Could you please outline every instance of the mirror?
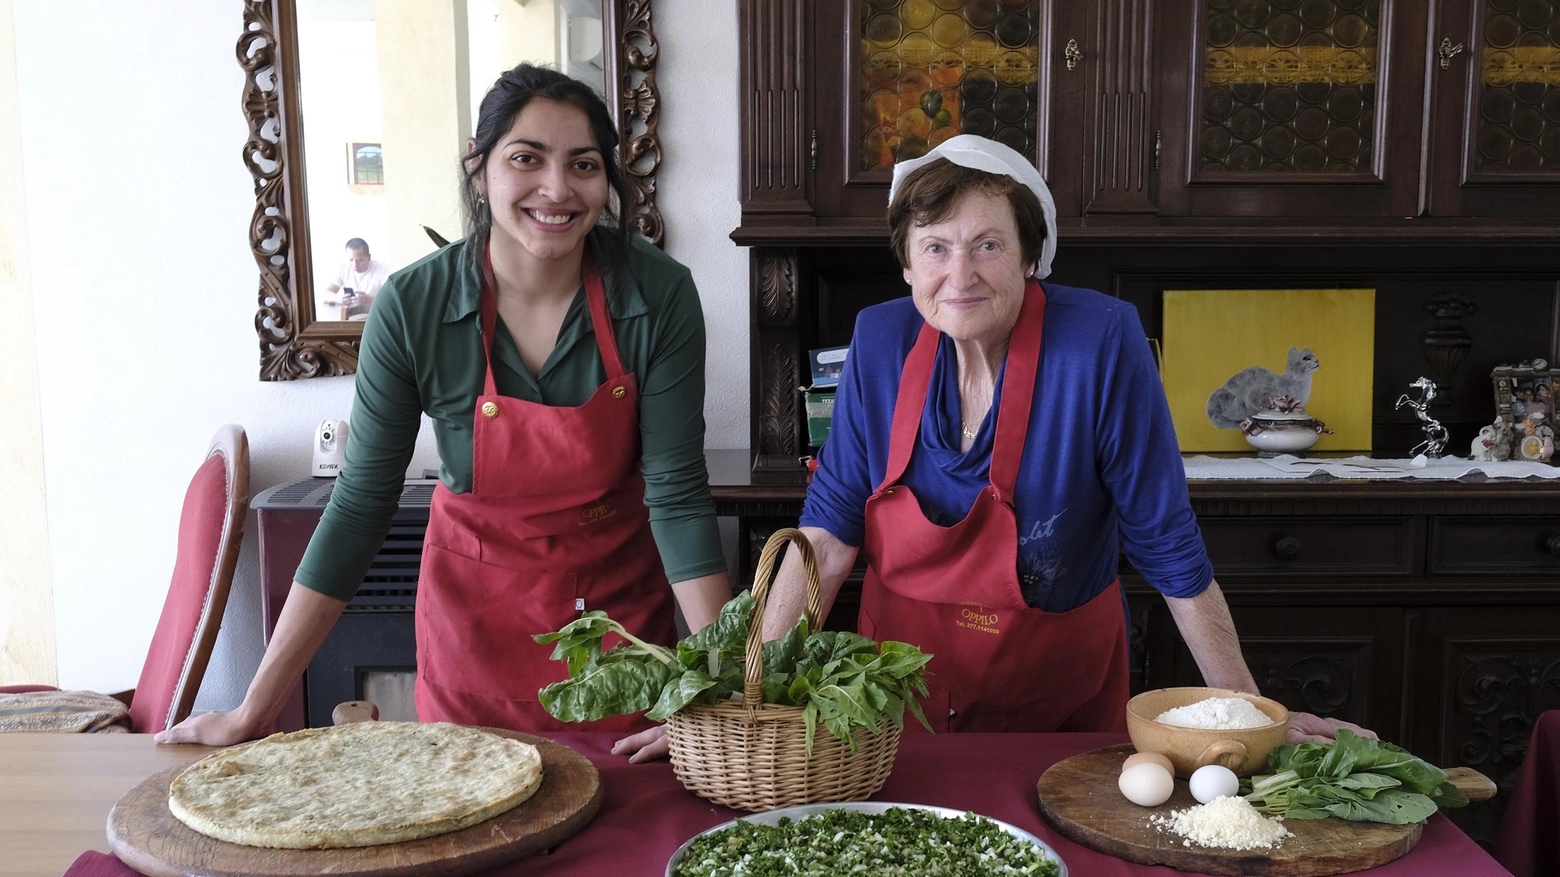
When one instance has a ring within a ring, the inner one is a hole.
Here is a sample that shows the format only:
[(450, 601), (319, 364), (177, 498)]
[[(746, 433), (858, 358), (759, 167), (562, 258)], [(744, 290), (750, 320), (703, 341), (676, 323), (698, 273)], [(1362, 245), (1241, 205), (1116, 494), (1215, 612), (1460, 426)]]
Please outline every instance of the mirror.
[(247, 0), (238, 57), (246, 72), (244, 107), (251, 133), (243, 155), (256, 183), (256, 209), (251, 226), (251, 245), (261, 272), (259, 313), (262, 381), (353, 373), (363, 323), (386, 276), (463, 234), (459, 206), (459, 161), (487, 87), (504, 71), (523, 60), (549, 65), (594, 85), (618, 111), (621, 152), (630, 202), (622, 211), (632, 227), (660, 245), (664, 234), (654, 199), (654, 173), (661, 156), (657, 133), (656, 47), (647, 0)]

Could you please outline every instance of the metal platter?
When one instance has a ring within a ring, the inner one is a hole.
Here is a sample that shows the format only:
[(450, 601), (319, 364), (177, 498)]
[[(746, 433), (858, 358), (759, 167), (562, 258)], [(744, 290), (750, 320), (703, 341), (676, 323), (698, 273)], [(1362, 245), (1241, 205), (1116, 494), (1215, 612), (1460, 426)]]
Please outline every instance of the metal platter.
[[(953, 819), (963, 817), (966, 811), (936, 806), (886, 802), (853, 802), (813, 804), (784, 808), (744, 817), (723, 823), (691, 837), (676, 850), (667, 864), (666, 877), (674, 877), (677, 866), (682, 862), (689, 847), (699, 838), (735, 827), (739, 821), (763, 825), (775, 825), (783, 818), (799, 821), (830, 810), (848, 810), (873, 815), (880, 814), (891, 808), (900, 808), (925, 811), (944, 818)], [(988, 817), (980, 816), (1012, 836), (1040, 847), (1048, 857), (1059, 865), (1058, 877), (1068, 877), (1067, 866), (1055, 849), (1037, 836), (1013, 825)]]

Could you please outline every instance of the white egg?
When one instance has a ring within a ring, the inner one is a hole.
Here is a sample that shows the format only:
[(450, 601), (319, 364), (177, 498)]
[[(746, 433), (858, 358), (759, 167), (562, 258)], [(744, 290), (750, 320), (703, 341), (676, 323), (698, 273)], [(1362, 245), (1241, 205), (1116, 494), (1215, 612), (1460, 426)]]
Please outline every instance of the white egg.
[(1189, 785), (1191, 794), (1198, 802), (1206, 804), (1221, 796), (1230, 797), (1237, 795), (1239, 790), (1239, 780), (1234, 772), (1220, 765), (1207, 765), (1195, 771), (1190, 778)]
[(1135, 804), (1147, 807), (1157, 806), (1168, 800), (1174, 788), (1174, 781), (1172, 775), (1156, 762), (1142, 762), (1125, 769), (1118, 778), (1118, 786), (1123, 795)]

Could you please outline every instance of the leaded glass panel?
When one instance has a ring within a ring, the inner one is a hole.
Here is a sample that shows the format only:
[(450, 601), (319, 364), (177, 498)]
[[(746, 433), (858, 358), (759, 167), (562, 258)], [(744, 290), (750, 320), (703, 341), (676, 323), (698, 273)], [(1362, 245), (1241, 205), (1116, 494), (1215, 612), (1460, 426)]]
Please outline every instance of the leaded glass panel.
[(1478, 121), (1474, 147), (1476, 171), (1493, 173), (1527, 173), (1560, 170), (1560, 4), (1553, 0), (1484, 0), (1481, 10), (1483, 39), (1478, 106)]
[(924, 155), (930, 148), (959, 133), (973, 133), (993, 138), (1027, 155), (1034, 156), (1037, 107), (1039, 4), (1026, 0), (868, 0), (862, 4), (859, 86), (859, 104), (862, 122), (858, 169), (887, 168), (897, 161)]
[(1204, 0), (1203, 92), (1197, 163), (1202, 171), (1235, 172), (1361, 173), (1371, 170), (1379, 45), (1380, 0)]

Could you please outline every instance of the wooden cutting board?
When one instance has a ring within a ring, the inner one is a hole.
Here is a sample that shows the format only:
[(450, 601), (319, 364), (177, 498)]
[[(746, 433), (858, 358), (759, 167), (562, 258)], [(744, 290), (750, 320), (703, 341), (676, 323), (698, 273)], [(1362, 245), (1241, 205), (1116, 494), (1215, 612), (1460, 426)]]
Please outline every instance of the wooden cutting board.
[(452, 877), (488, 870), (507, 862), (550, 848), (579, 832), (595, 814), (604, 795), (598, 771), (582, 754), (545, 738), (505, 730), (488, 729), (538, 747), (544, 770), (542, 787), (526, 803), (477, 825), (454, 833), (402, 843), (334, 850), (282, 850), (238, 845), (210, 838), (193, 831), (173, 816), (167, 805), (170, 784), (183, 768), (171, 768), (148, 778), (123, 796), (110, 813), (107, 828), (110, 847), (125, 864), (152, 877), (293, 877), (326, 873), (367, 877), (394, 877), (413, 874)]
[[(1400, 825), (1351, 822), (1334, 818), (1319, 820), (1286, 820), (1284, 826), (1295, 835), (1273, 850), (1231, 851), (1184, 845), (1184, 838), (1150, 825), (1149, 816), (1198, 805), (1185, 780), (1177, 779), (1172, 797), (1160, 807), (1144, 808), (1128, 801), (1116, 786), (1123, 760), (1136, 750), (1125, 743), (1081, 754), (1052, 765), (1037, 783), (1041, 811), (1062, 835), (1084, 846), (1134, 863), (1167, 865), (1180, 870), (1219, 875), (1271, 875), (1275, 877), (1318, 877), (1362, 870), (1388, 863), (1408, 853), (1420, 839), (1424, 824)], [(1489, 782), (1480, 775), (1468, 771), (1478, 781)], [(1464, 789), (1464, 780), (1456, 779), (1453, 783)]]

